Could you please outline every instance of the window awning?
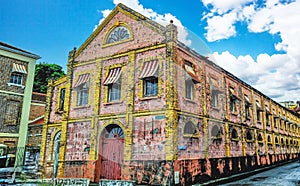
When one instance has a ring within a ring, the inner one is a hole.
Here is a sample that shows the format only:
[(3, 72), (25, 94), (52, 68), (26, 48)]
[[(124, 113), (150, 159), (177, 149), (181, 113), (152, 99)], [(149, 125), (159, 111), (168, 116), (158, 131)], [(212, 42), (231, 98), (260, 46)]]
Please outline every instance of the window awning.
[(89, 81), (90, 75), (91, 74), (81, 74), (83, 75), (79, 75), (79, 77), (77, 81), (74, 85), (73, 88), (74, 88), (78, 87), (82, 85), (88, 81)]
[(20, 64), (14, 63), (13, 64), (12, 72), (17, 72), (25, 74), (27, 74), (27, 72), (25, 66)]
[(235, 91), (234, 88), (230, 87), (229, 86), (230, 97), (231, 99), (236, 100), (240, 100), (236, 94), (235, 95)]
[(260, 103), (257, 101), (256, 100), (256, 105), (257, 111), (262, 111)]
[(193, 67), (190, 66), (186, 64), (185, 63), (184, 67), (188, 75), (188, 77), (189, 77), (195, 81), (196, 83), (200, 83), (200, 81), (197, 76), (193, 68)]
[(112, 84), (117, 82), (118, 81), (120, 77), (122, 72), (121, 67), (117, 68), (115, 68), (110, 70), (108, 75), (105, 80), (103, 84), (106, 85)]
[(273, 116), (274, 118), (278, 118), (278, 117), (275, 110), (273, 110)]
[(156, 77), (158, 76), (157, 71), (158, 71), (158, 67), (159, 65), (157, 60), (150, 60), (152, 61), (145, 62), (142, 69), (141, 73), (139, 77), (140, 79), (148, 77)]
[(266, 114), (270, 115), (271, 114), (269, 108), (266, 106), (265, 105)]
[(248, 97), (248, 96), (245, 95), (244, 97), (246, 104), (251, 105), (252, 105)]

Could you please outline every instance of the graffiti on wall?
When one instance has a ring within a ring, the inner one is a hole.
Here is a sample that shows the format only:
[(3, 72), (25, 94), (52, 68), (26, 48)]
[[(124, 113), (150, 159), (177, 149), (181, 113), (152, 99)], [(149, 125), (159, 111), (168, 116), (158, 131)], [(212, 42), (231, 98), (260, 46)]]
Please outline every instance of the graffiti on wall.
[(172, 161), (135, 161), (131, 160), (133, 161), (128, 161), (124, 163), (123, 172), (123, 179), (126, 180), (136, 180), (137, 185), (138, 184), (155, 185), (173, 185), (173, 165)]

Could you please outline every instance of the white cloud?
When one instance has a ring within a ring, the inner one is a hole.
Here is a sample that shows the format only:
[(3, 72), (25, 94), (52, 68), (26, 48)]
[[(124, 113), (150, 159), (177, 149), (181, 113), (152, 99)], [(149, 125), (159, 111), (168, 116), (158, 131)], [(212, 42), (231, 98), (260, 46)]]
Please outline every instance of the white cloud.
[(204, 28), (207, 30), (207, 34), (205, 34), (207, 40), (210, 41), (214, 41), (228, 38), (232, 36), (235, 36), (236, 32), (234, 24), (236, 20), (236, 13), (229, 13), (222, 16), (215, 16), (207, 20), (208, 26)]
[(225, 52), (219, 53), (215, 52), (213, 55), (214, 61), (223, 68), (241, 79), (265, 94), (273, 98), (278, 101), (294, 100), (299, 100), (300, 84), (300, 63), (292, 58), (291, 58), (286, 54), (275, 54), (270, 56), (267, 54), (261, 54), (254, 60), (250, 55), (236, 57), (226, 50)]
[(203, 3), (207, 8), (209, 5), (213, 7), (211, 10), (213, 12), (218, 12), (216, 13), (222, 14), (230, 10), (235, 9), (241, 8), (241, 6), (247, 3), (253, 1), (251, 0), (225, 0), (227, 1), (221, 0), (202, 0)]
[[(300, 1), (296, 1), (287, 3), (277, 0), (266, 0), (263, 5), (249, 2), (245, 0), (238, 4), (237, 2), (227, 6), (219, 2), (219, 0), (202, 0), (205, 6), (209, 3), (213, 7), (205, 14), (208, 25), (206, 28), (207, 32), (205, 35), (208, 41), (214, 41), (224, 39), (233, 36), (236, 31), (234, 25), (238, 22), (243, 22), (248, 24), (248, 30), (255, 33), (268, 32), (271, 34), (278, 34), (282, 41), (274, 44), (274, 48), (278, 51), (285, 51), (285, 54), (272, 54), (274, 55), (262, 54), (258, 55), (255, 60), (250, 55), (236, 57), (228, 51), (217, 53), (213, 53), (216, 63), (230, 72), (277, 101), (300, 100), (300, 38), (300, 23), (299, 25), (300, 16), (299, 12), (300, 8)], [(218, 20), (220, 17), (229, 19), (220, 21), (224, 24), (217, 24), (212, 20)], [(220, 29), (224, 32), (221, 35)], [(231, 15), (236, 15), (235, 17)]]
[[(154, 10), (148, 8), (144, 8), (144, 6), (137, 0), (113, 0), (113, 3), (116, 5), (120, 3), (121, 3), (125, 5), (138, 12), (154, 21), (155, 21), (159, 23), (164, 26), (168, 25), (170, 22), (170, 20), (173, 20), (174, 25), (176, 25), (178, 30), (178, 39), (182, 42), (186, 44), (187, 46), (191, 46), (192, 41), (188, 39), (187, 40), (188, 32), (186, 29), (182, 24), (180, 20), (173, 15), (169, 13), (161, 14), (156, 13)], [(104, 17), (99, 21), (99, 25), (106, 18), (111, 11), (112, 10), (102, 10), (104, 11), (100, 11)], [(96, 27), (98, 26), (97, 24)]]

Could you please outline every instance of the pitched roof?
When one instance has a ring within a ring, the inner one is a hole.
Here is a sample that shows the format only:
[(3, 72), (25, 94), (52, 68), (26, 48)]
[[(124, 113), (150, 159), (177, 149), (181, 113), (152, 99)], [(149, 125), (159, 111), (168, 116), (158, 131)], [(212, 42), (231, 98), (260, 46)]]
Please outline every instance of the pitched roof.
[(8, 44), (0, 41), (0, 49), (1, 49), (11, 52), (22, 55), (35, 59), (40, 59), (41, 57), (37, 55), (24, 50)]

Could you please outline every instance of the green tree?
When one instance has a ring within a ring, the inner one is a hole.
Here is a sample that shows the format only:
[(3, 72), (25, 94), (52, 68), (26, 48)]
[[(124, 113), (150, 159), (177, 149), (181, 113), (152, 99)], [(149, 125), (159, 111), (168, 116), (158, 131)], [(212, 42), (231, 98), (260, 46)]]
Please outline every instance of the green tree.
[(64, 71), (63, 71), (62, 67), (56, 64), (50, 64), (43, 62), (36, 65), (34, 81), (33, 87), (33, 91), (35, 92), (46, 93), (47, 91), (47, 89), (48, 81), (52, 79), (53, 80), (57, 79), (65, 75)]

